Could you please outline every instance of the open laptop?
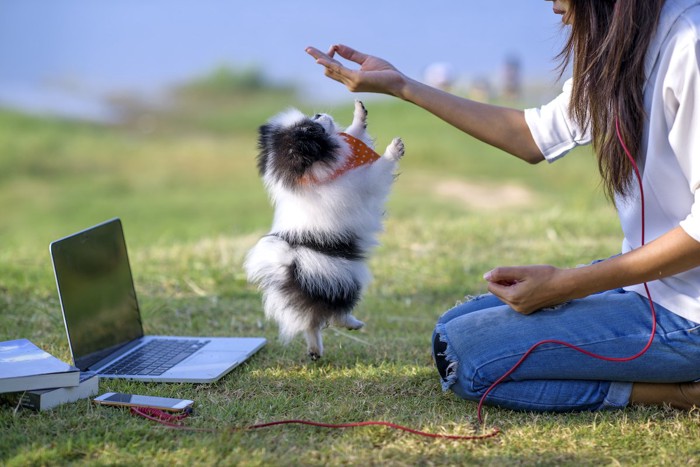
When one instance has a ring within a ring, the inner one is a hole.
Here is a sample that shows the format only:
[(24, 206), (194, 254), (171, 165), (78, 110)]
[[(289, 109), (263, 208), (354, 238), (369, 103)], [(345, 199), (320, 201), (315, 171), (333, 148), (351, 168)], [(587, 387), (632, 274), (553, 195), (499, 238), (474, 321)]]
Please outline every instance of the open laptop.
[(104, 378), (123, 378), (141, 381), (206, 383), (216, 381), (251, 356), (266, 344), (266, 339), (259, 337), (205, 337), (145, 336), (128, 258), (121, 220), (116, 218), (50, 243), (50, 251), (64, 320), (74, 364), (80, 371), (95, 373)]

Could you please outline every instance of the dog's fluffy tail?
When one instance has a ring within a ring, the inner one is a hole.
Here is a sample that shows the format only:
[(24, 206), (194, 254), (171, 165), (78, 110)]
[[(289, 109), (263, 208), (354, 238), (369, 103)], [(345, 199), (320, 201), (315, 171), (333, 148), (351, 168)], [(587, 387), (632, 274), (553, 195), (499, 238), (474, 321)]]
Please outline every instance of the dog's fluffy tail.
[(260, 239), (254, 247), (247, 254), (244, 264), (248, 281), (263, 289), (270, 286), (272, 282), (278, 281), (280, 277), (285, 277), (287, 269), (294, 261), (294, 254), (289, 244), (279, 237), (272, 235), (266, 235)]
[(267, 318), (272, 319), (279, 325), (280, 338), (285, 343), (301, 332), (316, 332), (330, 323), (336, 322), (348, 326), (361, 326), (361, 321), (348, 324), (347, 316), (360, 299), (363, 288), (372, 280), (367, 265), (362, 261), (335, 257), (307, 248), (293, 247), (282, 238), (274, 235), (269, 235), (260, 239), (256, 245), (249, 251), (244, 264), (249, 282), (258, 286), (262, 293), (264, 311)]
[(267, 318), (272, 319), (279, 325), (280, 340), (284, 343), (288, 343), (296, 335), (311, 328), (310, 316), (299, 314), (297, 309), (290, 305), (289, 291), (282, 290), (289, 282), (290, 272), (294, 267), (297, 257), (293, 248), (283, 238), (273, 235), (266, 235), (260, 239), (254, 247), (248, 252), (244, 265), (247, 274), (247, 278), (250, 283), (258, 286), (262, 293), (264, 311)]

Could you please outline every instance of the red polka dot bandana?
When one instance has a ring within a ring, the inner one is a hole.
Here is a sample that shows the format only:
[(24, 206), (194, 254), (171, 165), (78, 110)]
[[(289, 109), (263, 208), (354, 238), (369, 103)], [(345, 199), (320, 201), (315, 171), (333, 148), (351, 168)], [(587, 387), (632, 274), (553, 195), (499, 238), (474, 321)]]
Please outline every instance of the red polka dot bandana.
[(301, 180), (301, 185), (316, 184), (324, 182), (329, 182), (351, 170), (374, 162), (380, 158), (381, 156), (360, 139), (356, 138), (349, 134), (340, 132), (340, 134), (350, 147), (351, 153), (343, 165), (336, 170), (325, 180), (319, 180), (310, 175), (304, 175)]
[(351, 148), (351, 154), (343, 165), (332, 174), (331, 179), (334, 179), (348, 171), (366, 164), (372, 163), (379, 159), (381, 156), (361, 140), (346, 133), (340, 133)]

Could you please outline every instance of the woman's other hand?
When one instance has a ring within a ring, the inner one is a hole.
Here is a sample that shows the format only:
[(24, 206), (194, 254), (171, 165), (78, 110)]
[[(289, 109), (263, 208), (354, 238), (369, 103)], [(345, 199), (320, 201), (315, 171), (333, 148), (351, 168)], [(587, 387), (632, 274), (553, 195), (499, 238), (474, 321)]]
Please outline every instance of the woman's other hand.
[(484, 279), (488, 281), (488, 290), (516, 311), (522, 314), (530, 314), (543, 308), (560, 304), (571, 298), (563, 285), (566, 282), (561, 280), (565, 274), (565, 270), (546, 265), (537, 265), (535, 266), (505, 267), (496, 268), (484, 274)]

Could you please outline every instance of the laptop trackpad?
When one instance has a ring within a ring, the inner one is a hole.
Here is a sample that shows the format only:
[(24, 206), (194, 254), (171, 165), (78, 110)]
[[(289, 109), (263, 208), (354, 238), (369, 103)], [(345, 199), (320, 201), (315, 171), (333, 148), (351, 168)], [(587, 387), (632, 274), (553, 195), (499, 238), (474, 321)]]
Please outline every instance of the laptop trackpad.
[(217, 350), (210, 351), (200, 350), (198, 353), (184, 360), (174, 367), (163, 374), (164, 377), (173, 378), (177, 378), (181, 377), (185, 380), (190, 381), (194, 378), (203, 382), (214, 381), (220, 375), (223, 369), (224, 374), (239, 365), (247, 356), (247, 352), (215, 351)]

